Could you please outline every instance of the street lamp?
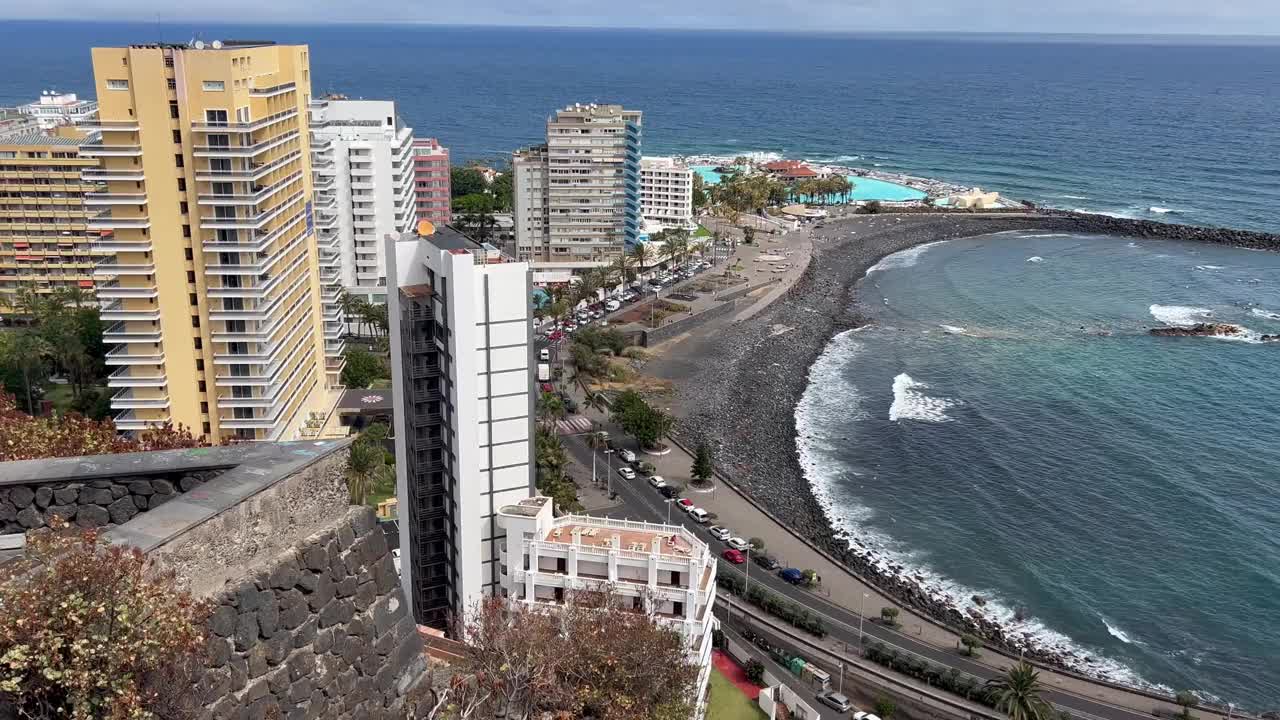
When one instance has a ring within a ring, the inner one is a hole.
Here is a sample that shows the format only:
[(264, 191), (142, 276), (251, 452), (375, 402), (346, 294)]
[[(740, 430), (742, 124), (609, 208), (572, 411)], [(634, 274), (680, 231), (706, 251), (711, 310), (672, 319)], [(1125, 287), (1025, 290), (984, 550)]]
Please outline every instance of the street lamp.
[(868, 593), (863, 593), (860, 601), (859, 620), (858, 642), (859, 656), (863, 655), (862, 654), (863, 628), (863, 624), (865, 617), (865, 602), (868, 597)]
[(666, 524), (670, 526), (671, 520), (671, 512), (672, 506), (675, 502), (675, 498), (668, 498), (664, 501), (667, 506), (667, 515)]
[(746, 560), (744, 589), (743, 600), (743, 623), (746, 624), (746, 604), (750, 601), (748, 600), (749, 592), (749, 583), (750, 555), (751, 547), (748, 543), (746, 550)]

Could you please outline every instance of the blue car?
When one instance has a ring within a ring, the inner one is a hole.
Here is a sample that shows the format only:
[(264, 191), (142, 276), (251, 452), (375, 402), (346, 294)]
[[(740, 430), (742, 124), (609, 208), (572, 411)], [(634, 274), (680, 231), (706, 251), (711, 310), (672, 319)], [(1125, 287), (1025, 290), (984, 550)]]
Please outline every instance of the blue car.
[(794, 568), (785, 568), (778, 573), (783, 580), (794, 585), (801, 585), (804, 581), (804, 574), (800, 569)]

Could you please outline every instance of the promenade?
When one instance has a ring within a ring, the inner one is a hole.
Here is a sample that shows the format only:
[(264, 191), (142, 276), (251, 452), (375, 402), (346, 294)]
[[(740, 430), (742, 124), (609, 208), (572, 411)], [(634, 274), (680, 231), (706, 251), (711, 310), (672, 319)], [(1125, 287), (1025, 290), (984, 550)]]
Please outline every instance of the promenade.
[[(733, 483), (731, 478), (721, 475), (708, 492), (689, 492), (694, 502), (715, 515), (715, 523), (732, 528), (737, 536), (762, 538), (768, 553), (787, 566), (815, 570), (823, 581), (816, 591), (798, 589), (756, 569), (750, 579), (804, 604), (825, 617), (834, 637), (855, 643), (859, 632), (939, 663), (982, 677), (993, 677), (1017, 660), (987, 648), (976, 660), (957, 653), (958, 634), (906, 608), (818, 548), (788, 524), (778, 519), (768, 506), (757, 504)], [(1182, 708), (1156, 696), (1100, 682), (1047, 667), (1042, 669), (1041, 680), (1048, 690), (1047, 699), (1077, 715), (1122, 720), (1151, 716), (1154, 711), (1176, 715)], [(779, 287), (770, 289), (755, 306), (737, 314), (736, 318), (717, 319), (655, 349), (664, 364), (701, 363), (710, 360), (694, 350), (686, 354), (683, 344), (699, 345), (699, 340), (761, 310), (791, 287), (804, 271), (802, 263), (795, 263), (782, 278)], [(685, 515), (664, 502), (663, 498), (641, 480), (627, 482), (614, 474), (610, 481), (622, 504), (597, 511), (663, 521), (685, 522)], [(665, 456), (644, 456), (668, 482), (686, 483), (693, 460), (685, 450), (676, 446)], [(813, 240), (807, 231), (789, 233), (782, 242), (807, 263)], [(591, 452), (579, 438), (569, 438), (565, 444), (590, 477)], [(881, 607), (898, 607), (900, 628), (894, 629), (878, 624)], [(622, 432), (610, 426), (605, 415), (587, 410), (586, 415), (619, 438)], [(1203, 720), (1223, 718), (1226, 714), (1199, 708), (1195, 714)], [(699, 526), (690, 526), (718, 549), (722, 547)], [(598, 473), (604, 481), (604, 457), (599, 458)], [(672, 412), (682, 413), (679, 402), (673, 402)], [(745, 566), (731, 568), (731, 572), (751, 571)], [(581, 400), (581, 389), (572, 388)], [(731, 463), (734, 458), (717, 458)]]

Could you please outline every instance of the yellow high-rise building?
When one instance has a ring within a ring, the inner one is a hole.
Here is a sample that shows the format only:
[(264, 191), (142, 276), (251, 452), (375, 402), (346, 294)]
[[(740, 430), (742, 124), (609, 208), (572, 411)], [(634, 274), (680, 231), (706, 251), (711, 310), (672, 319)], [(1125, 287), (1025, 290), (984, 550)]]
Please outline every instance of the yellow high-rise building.
[(118, 344), (108, 355), (118, 428), (137, 431), (155, 423), (182, 424), (215, 442), (227, 438), (267, 440), (294, 439), (336, 380), (336, 371), (327, 373), (319, 264), (310, 211), (312, 184), (307, 114), (311, 93), (307, 45), (217, 42), (92, 49), (92, 56), (99, 107), (99, 141), (81, 146), (81, 154), (100, 158), (102, 167), (91, 176), (106, 183), (110, 214), (89, 223), (102, 234), (97, 247), (112, 251), (114, 280), (100, 289), (107, 342)]
[(87, 228), (88, 216), (97, 211), (86, 206), (93, 198), (96, 187), (81, 177), (83, 171), (96, 165), (96, 159), (79, 156), (78, 146), (84, 137), (68, 126), (49, 134), (27, 134), (0, 138), (0, 315), (22, 313), (16, 305), (20, 291), (29, 290), (39, 295), (67, 288), (79, 288), (92, 298), (94, 265), (103, 252), (91, 245), (91, 232)]

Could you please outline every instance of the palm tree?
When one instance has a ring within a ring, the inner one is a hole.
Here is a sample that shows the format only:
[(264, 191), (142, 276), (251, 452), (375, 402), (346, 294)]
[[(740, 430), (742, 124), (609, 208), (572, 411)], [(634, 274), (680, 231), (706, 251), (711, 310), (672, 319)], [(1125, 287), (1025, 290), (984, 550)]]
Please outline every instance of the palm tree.
[(337, 304), (342, 315), (342, 322), (345, 324), (351, 318), (356, 318), (358, 307), (361, 298), (353, 295), (343, 289), (339, 291), (337, 299)]
[(653, 253), (646, 243), (636, 243), (631, 250), (631, 256), (640, 274), (642, 274), (653, 259)]
[(585, 301), (592, 304), (598, 300), (598, 291), (602, 286), (601, 272), (594, 268), (580, 275), (580, 280), (575, 289), (575, 295), (578, 302)]
[(34, 396), (32, 389), (32, 374), (44, 364), (54, 353), (54, 348), (30, 327), (10, 333), (0, 334), (0, 358), (5, 358), (7, 362), (18, 366), (22, 374), (28, 415), (35, 415)]
[(688, 232), (682, 229), (670, 231), (665, 240), (664, 250), (666, 255), (678, 266), (683, 267), (689, 253), (689, 243)]
[(566, 409), (561, 397), (553, 393), (545, 392), (540, 395), (537, 406), (537, 415), (547, 429), (554, 428), (558, 420), (562, 419), (566, 414)]
[(1018, 663), (1008, 669), (1005, 676), (987, 681), (987, 689), (996, 709), (1007, 714), (1011, 720), (1049, 720), (1055, 715), (1051, 705), (1041, 698), (1042, 687), (1039, 681), (1038, 670), (1021, 659)]
[(633, 263), (633, 257), (624, 253), (616, 258), (609, 269), (612, 276), (616, 278), (617, 282), (612, 284), (624, 285), (631, 281), (635, 273), (632, 269)]
[(389, 470), (385, 464), (385, 450), (373, 442), (359, 439), (350, 446), (346, 476), (350, 500), (352, 505), (364, 505), (375, 481)]
[(588, 394), (584, 401), (585, 406), (591, 409), (602, 413), (607, 412), (609, 408), (609, 404), (607, 399), (603, 393), (596, 392)]

